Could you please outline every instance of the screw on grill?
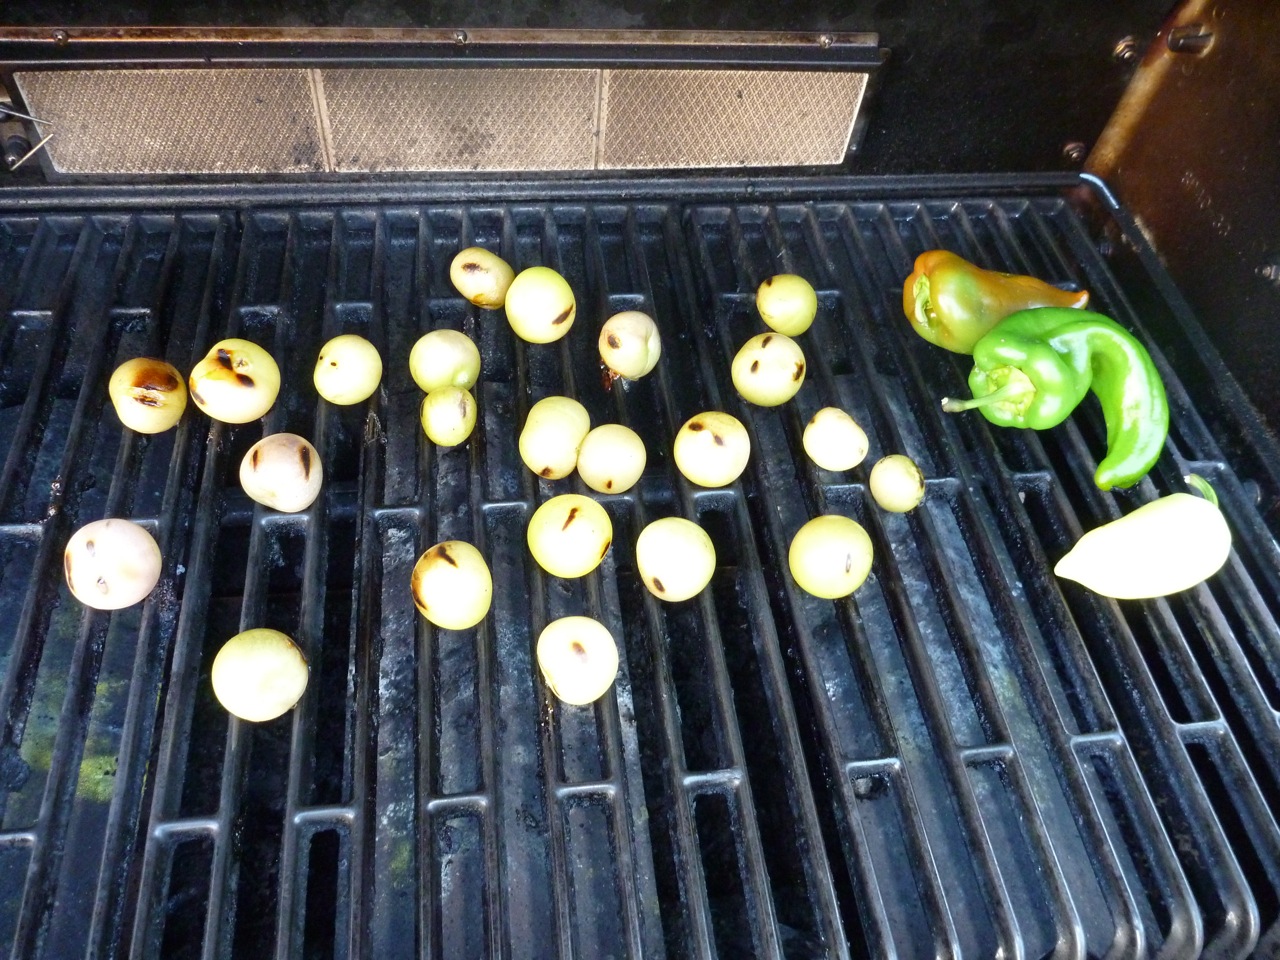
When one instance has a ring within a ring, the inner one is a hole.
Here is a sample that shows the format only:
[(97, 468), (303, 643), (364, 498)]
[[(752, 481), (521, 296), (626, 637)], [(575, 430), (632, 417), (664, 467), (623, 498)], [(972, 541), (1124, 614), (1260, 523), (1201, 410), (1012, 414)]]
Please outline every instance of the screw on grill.
[(1132, 36), (1126, 36), (1119, 41), (1112, 50), (1112, 56), (1115, 61), (1122, 63), (1131, 63), (1138, 57), (1138, 47), (1136, 39)]
[(4, 153), (4, 159), (5, 167), (10, 170), (15, 169), (23, 157), (27, 155), (31, 148), (31, 144), (25, 137), (15, 135), (5, 140)]
[(1078, 164), (1083, 161), (1087, 153), (1086, 148), (1084, 143), (1077, 141), (1073, 141), (1065, 144), (1062, 150), (1062, 157), (1070, 164)]

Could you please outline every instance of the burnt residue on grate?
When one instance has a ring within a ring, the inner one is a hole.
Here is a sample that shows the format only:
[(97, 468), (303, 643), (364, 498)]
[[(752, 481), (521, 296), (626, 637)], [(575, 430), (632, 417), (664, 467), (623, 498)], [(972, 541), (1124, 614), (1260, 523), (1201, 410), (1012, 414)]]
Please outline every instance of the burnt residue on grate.
[[(16, 956), (381, 957), (1047, 955), (1234, 955), (1274, 948), (1280, 931), (1280, 728), (1280, 556), (1239, 467), (1226, 458), (1177, 378), (1178, 334), (1142, 316), (1070, 206), (1055, 195), (1009, 198), (686, 205), (672, 202), (332, 207), (167, 213), (75, 210), (0, 218), (0, 948)], [(914, 337), (900, 313), (900, 284), (917, 252), (941, 245), (988, 266), (1091, 289), (1096, 307), (1144, 334), (1166, 379), (1174, 415), (1167, 455), (1134, 493), (1100, 494), (1091, 479), (1106, 429), (1092, 401), (1059, 429), (1030, 434), (940, 412), (937, 398), (964, 390), (965, 362)], [(527, 554), (524, 525), (540, 501), (581, 484), (537, 479), (519, 462), (517, 431), (533, 401), (560, 392), (579, 398), (597, 423), (626, 422), (646, 441), (650, 466), (632, 492), (599, 498), (614, 522), (615, 544), (599, 570), (577, 582), (548, 577)], [(1164, 601), (1116, 604), (1052, 577), (1051, 566), (1084, 530), (1175, 488), (1192, 468), (1215, 483), (1237, 541), (1231, 561), (1210, 583)], [(216, 338), (253, 338), (281, 361), (282, 397), (261, 425), (215, 425), (191, 408), (176, 430), (150, 438), (125, 432), (110, 409), (105, 382), (117, 362), (151, 353), (187, 370)], [(469, 307), (447, 280), (452, 254), (471, 243), (563, 272), (579, 297), (577, 328), (553, 346), (517, 342), (502, 316)], [(778, 271), (804, 274), (819, 291), (819, 319), (803, 337), (809, 380), (793, 403), (771, 410), (742, 403), (727, 375), (736, 346), (759, 330), (754, 288)], [(59, 551), (76, 525), (107, 515), (134, 517), (156, 535), (166, 558), (161, 585), (145, 605), (111, 614), (83, 610), (61, 584)], [(222, 641), (247, 626), (273, 626), (298, 639), (311, 664), (310, 688), (294, 712), (261, 726), (230, 720), (211, 694), (208, 667)], [(407, 353), (421, 332), (443, 326), (468, 332), (483, 352), (477, 432), (460, 448), (434, 449), (422, 437)], [(599, 617), (619, 640), (622, 664), (615, 690), (591, 708), (559, 705), (537, 676), (533, 643), (548, 620), (577, 612)], [(476, 542), (494, 569), (494, 610), (474, 630), (439, 631), (416, 614), (407, 583), (419, 552), (446, 537)], [(784, 574), (789, 537), (818, 512), (842, 512), (865, 524), (877, 549), (872, 576), (850, 602), (816, 601)], [(707, 592), (683, 604), (662, 604), (637, 582), (632, 544), (646, 522), (672, 514), (696, 519), (715, 540), (719, 567)], [(265, 429), (307, 435), (322, 456), (326, 487), (312, 508), (286, 517), (253, 504), (238, 490), (238, 460)], [(693, 488), (674, 469), (669, 444), (682, 421), (704, 409), (725, 409), (747, 423), (754, 455), (740, 482), (718, 491)], [(340, 331), (367, 335), (385, 356), (384, 386), (367, 404), (338, 409), (316, 399), (310, 371), (320, 344)], [(663, 361), (650, 377), (604, 388), (595, 351), (597, 325), (624, 308), (650, 311), (664, 331)], [(802, 454), (802, 426), (826, 404), (851, 410), (871, 438), (867, 464), (842, 475), (819, 470)], [(907, 516), (882, 513), (866, 495), (868, 465), (889, 451), (911, 454), (929, 477), (926, 503)]]

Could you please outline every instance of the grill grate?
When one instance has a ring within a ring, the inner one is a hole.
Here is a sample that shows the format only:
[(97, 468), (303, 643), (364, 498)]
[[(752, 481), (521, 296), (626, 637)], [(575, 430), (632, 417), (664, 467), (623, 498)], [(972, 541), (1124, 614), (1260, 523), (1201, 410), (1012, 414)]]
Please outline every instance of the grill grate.
[[(1274, 950), (1280, 927), (1280, 729), (1280, 550), (1159, 349), (1173, 412), (1169, 455), (1134, 494), (1102, 495), (1090, 480), (1105, 429), (1094, 409), (1040, 435), (990, 429), (980, 417), (944, 417), (936, 397), (962, 389), (965, 365), (906, 331), (896, 299), (915, 252), (944, 245), (985, 265), (1089, 286), (1099, 310), (1138, 325), (1133, 302), (1069, 205), (1050, 195), (993, 200), (687, 205), (657, 202), (10, 214), (0, 219), (0, 714), (0, 944), (15, 956), (677, 956), (1192, 955)], [(224, 427), (190, 412), (177, 430), (150, 439), (122, 431), (105, 396), (108, 373), (123, 358), (151, 352), (187, 370), (213, 339), (234, 334), (267, 344), (282, 362), (284, 389), (264, 427), (307, 434), (324, 458), (326, 491), (308, 512), (277, 516), (244, 498), (234, 471), (261, 427)], [(646, 440), (650, 468), (634, 492), (601, 498), (615, 523), (615, 546), (597, 573), (577, 582), (545, 577), (524, 548), (524, 525), (537, 502), (577, 481), (540, 482), (519, 463), (515, 430), (535, 397), (576, 394), (598, 422), (627, 422)], [(1049, 569), (1082, 530), (1175, 486), (1191, 467), (1214, 481), (1236, 536), (1237, 552), (1213, 582), (1163, 602), (1114, 604), (1058, 582)], [(747, 408), (729, 386), (728, 360), (756, 327), (753, 289), (781, 269), (808, 275), (819, 289), (819, 321), (803, 338), (812, 380), (784, 409)], [(549, 348), (515, 342), (501, 315), (474, 312), (447, 281), (452, 253), (473, 242), (499, 249), (517, 268), (543, 262), (565, 273), (579, 295), (580, 329)], [(61, 585), (58, 554), (73, 527), (106, 514), (136, 517), (158, 536), (167, 564), (149, 603), (110, 615), (82, 610)], [(229, 635), (246, 626), (273, 626), (298, 638), (313, 665), (310, 689), (295, 712), (264, 726), (227, 721), (208, 685), (211, 656)], [(473, 334), (485, 359), (476, 435), (460, 449), (434, 450), (422, 438), (405, 358), (421, 332), (444, 325)], [(910, 516), (885, 515), (868, 502), (864, 467), (840, 477), (813, 468), (799, 446), (803, 423), (831, 402), (853, 411), (879, 454), (906, 451), (930, 477), (927, 502)], [(546, 695), (532, 661), (533, 642), (546, 619), (584, 611), (600, 617), (621, 641), (617, 691), (594, 708), (563, 708)], [(474, 631), (437, 632), (416, 615), (406, 585), (418, 552), (446, 536), (474, 540), (490, 559), (496, 586), (493, 613)], [(856, 516), (875, 540), (877, 565), (853, 604), (815, 601), (780, 575), (790, 534), (819, 510)], [(646, 521), (672, 513), (696, 518), (713, 536), (721, 562), (709, 591), (688, 604), (661, 605), (636, 582), (630, 545)], [(746, 421), (756, 453), (739, 485), (697, 491), (675, 474), (669, 439), (687, 416), (722, 407)], [(369, 335), (387, 358), (383, 391), (364, 408), (318, 404), (308, 375), (319, 344), (342, 330)], [(664, 360), (650, 378), (606, 393), (598, 382), (594, 326), (616, 310), (650, 309), (665, 329)]]

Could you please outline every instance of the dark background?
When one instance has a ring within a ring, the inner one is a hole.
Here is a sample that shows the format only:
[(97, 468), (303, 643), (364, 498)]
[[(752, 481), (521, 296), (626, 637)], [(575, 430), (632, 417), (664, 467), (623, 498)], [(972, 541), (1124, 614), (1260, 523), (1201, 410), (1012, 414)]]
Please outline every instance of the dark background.
[(719, 30), (874, 31), (891, 52), (870, 110), (863, 150), (850, 167), (861, 174), (1075, 170), (1081, 161), (1063, 156), (1068, 144), (1092, 145), (1119, 99), (1136, 61), (1117, 60), (1112, 51), (1127, 37), (1133, 37), (1138, 54), (1150, 43), (1172, 5), (1171, 0), (1013, 2), (1009, 0), (744, 0), (732, 4), (691, 0), (566, 0), (514, 0), (479, 4), (461, 0), (307, 0), (271, 3), (249, 0), (196, 3), (168, 0), (10, 0), (0, 6), (0, 25), (61, 27), (118, 25), (613, 28)]

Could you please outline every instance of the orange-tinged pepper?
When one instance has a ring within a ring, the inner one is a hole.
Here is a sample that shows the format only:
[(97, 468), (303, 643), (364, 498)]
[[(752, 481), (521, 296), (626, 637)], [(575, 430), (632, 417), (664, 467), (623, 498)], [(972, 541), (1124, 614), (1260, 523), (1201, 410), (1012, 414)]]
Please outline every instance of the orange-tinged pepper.
[(916, 332), (931, 343), (957, 353), (972, 354), (974, 345), (1002, 319), (1021, 310), (1036, 307), (1084, 308), (1090, 299), (1087, 291), (1073, 292), (1065, 291), (1032, 277), (985, 270), (946, 250), (931, 250), (920, 254), (915, 261), (914, 270), (903, 284), (903, 309)]

